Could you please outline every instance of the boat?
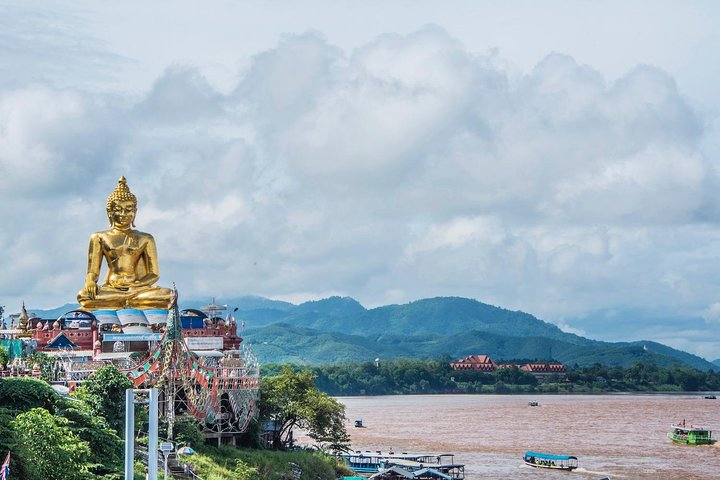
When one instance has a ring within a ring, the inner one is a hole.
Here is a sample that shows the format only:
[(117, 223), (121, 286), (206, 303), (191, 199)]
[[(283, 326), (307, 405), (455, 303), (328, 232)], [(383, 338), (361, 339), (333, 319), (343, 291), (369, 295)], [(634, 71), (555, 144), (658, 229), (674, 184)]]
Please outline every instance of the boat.
[(526, 465), (536, 468), (541, 468), (561, 470), (572, 471), (578, 467), (578, 462), (577, 457), (569, 455), (558, 455), (528, 451), (525, 452), (523, 460)]
[(706, 399), (713, 399), (713, 400), (717, 398), (715, 395), (707, 395), (703, 397)]
[(364, 428), (363, 421), (362, 419), (356, 419), (354, 422), (354, 427), (359, 428)]
[(691, 425), (687, 427), (684, 420), (672, 425), (672, 432), (667, 434), (668, 438), (677, 443), (691, 445), (710, 445), (715, 443), (716, 439), (712, 438), (712, 431), (704, 427)]
[(388, 478), (441, 478), (447, 480), (464, 480), (464, 464), (455, 463), (453, 454), (410, 454), (406, 453), (398, 454), (393, 452), (383, 453), (379, 450), (374, 453), (369, 452), (355, 451), (355, 452), (342, 455), (347, 465), (357, 474), (372, 474), (371, 478), (381, 479)]
[(539, 406), (539, 402), (537, 401), (529, 401), (528, 404), (528, 406)]

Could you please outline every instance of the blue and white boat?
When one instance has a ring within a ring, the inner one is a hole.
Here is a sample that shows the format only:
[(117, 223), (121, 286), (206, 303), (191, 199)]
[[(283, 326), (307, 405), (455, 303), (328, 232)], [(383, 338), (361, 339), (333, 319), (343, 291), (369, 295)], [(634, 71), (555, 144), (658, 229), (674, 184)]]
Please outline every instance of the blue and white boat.
[(526, 465), (536, 468), (543, 468), (570, 471), (578, 467), (578, 461), (577, 457), (568, 455), (559, 455), (527, 451), (523, 459)]

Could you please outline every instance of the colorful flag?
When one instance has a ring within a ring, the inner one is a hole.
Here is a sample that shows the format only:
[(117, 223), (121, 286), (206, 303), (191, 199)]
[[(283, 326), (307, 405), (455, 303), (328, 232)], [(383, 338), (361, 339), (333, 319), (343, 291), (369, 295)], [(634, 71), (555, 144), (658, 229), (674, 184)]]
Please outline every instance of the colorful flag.
[(9, 472), (9, 467), (11, 456), (10, 452), (9, 451), (5, 460), (0, 468), (0, 480), (8, 480), (10, 479)]

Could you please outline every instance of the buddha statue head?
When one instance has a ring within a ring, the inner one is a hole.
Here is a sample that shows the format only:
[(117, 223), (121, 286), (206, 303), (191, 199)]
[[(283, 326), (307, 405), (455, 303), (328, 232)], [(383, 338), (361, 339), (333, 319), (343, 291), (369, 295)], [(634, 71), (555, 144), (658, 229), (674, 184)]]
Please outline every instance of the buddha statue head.
[(108, 218), (111, 227), (117, 227), (121, 229), (127, 229), (134, 226), (134, 220), (137, 210), (137, 200), (135, 196), (129, 189), (125, 177), (121, 176), (115, 189), (108, 197), (106, 205), (106, 211)]

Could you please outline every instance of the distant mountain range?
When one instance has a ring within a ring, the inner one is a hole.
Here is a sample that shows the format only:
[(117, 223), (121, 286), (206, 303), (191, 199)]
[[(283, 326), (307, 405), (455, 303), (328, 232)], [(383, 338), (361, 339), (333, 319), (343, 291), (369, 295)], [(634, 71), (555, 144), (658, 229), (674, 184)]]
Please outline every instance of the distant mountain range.
[[(556, 360), (568, 365), (590, 365), (594, 363), (627, 367), (637, 360), (650, 360), (662, 367), (680, 363), (702, 370), (718, 369), (720, 359), (712, 363), (694, 355), (652, 341), (622, 342), (605, 342), (592, 340), (566, 332), (525, 312), (512, 311), (482, 303), (476, 300), (458, 297), (441, 297), (424, 299), (401, 305), (388, 305), (368, 310), (351, 297), (332, 297), (299, 305), (255, 296), (243, 296), (238, 298), (218, 299), (218, 303), (226, 304), (238, 320), (246, 320), (246, 329), (242, 334), (263, 363), (286, 362), (309, 364), (372, 360), (376, 358), (437, 358), (442, 356), (457, 359), (473, 354), (487, 354), (497, 361), (516, 359)], [(43, 318), (54, 318), (79, 306), (69, 304), (59, 308), (44, 311), (32, 310)], [(198, 308), (209, 302), (191, 301), (181, 302), (182, 308)]]

